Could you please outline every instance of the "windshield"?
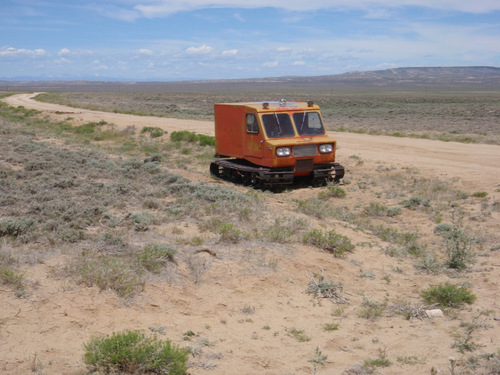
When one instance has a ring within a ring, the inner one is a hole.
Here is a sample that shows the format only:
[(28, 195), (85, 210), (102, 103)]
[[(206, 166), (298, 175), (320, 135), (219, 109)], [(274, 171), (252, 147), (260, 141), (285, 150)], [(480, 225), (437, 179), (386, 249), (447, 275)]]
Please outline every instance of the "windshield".
[(277, 114), (276, 112), (272, 114), (266, 114), (262, 115), (262, 120), (266, 133), (269, 138), (276, 138), (291, 137), (295, 136), (295, 134), (292, 123), (290, 117), (287, 113), (283, 113)]
[(300, 113), (294, 113), (293, 117), (298, 133), (303, 136), (326, 134), (322, 123), (321, 118), (318, 112), (307, 112), (305, 111)]

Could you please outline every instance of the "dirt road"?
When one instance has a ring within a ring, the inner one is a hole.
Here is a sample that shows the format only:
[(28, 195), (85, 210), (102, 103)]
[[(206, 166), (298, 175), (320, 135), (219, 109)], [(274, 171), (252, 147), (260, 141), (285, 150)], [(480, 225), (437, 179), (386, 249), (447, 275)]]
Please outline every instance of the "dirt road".
[[(500, 147), (494, 145), (468, 144), (428, 140), (346, 133), (330, 134), (338, 140), (338, 151), (337, 158), (339, 162), (355, 154), (364, 160), (378, 160), (400, 166), (416, 167), (429, 176), (438, 176), (461, 179), (472, 189), (493, 191), (500, 187)], [(134, 126), (139, 129), (146, 126), (159, 127), (168, 131), (187, 130), (202, 134), (214, 135), (214, 127), (212, 122), (131, 115), (81, 109), (60, 105), (40, 102), (33, 99), (38, 93), (15, 95), (5, 98), (5, 102), (14, 107), (23, 106), (29, 109), (35, 109), (43, 112), (43, 116), (48, 116), (56, 120), (63, 120), (71, 117), (75, 123), (97, 122), (102, 120), (114, 124), (119, 128)]]

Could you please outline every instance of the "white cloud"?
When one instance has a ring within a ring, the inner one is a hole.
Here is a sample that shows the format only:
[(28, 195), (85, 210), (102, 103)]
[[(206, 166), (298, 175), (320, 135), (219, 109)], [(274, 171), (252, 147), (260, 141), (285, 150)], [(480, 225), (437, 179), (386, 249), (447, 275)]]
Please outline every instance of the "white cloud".
[(232, 49), (230, 50), (226, 50), (221, 53), (225, 56), (233, 56), (238, 54), (238, 50), (236, 49)]
[[(329, 9), (356, 9), (369, 12), (372, 16), (375, 14), (387, 14), (382, 9), (393, 8), (399, 8), (405, 6), (426, 7), (432, 9), (437, 9), (449, 11), (459, 11), (478, 14), (491, 12), (500, 10), (500, 2), (496, 0), (477, 0), (473, 1), (467, 0), (312, 0), (307, 2), (295, 0), (275, 0), (271, 3), (267, 0), (255, 0), (251, 2), (247, 0), (187, 0), (183, 1), (161, 0), (143, 0), (133, 8), (143, 16), (147, 18), (163, 17), (183, 11), (189, 11), (214, 8), (232, 8), (255, 9), (266, 7), (272, 7), (286, 10), (287, 11), (315, 11)], [(377, 12), (372, 9), (379, 9)]]
[(144, 49), (140, 49), (139, 48), (138, 53), (144, 55), (149, 55), (149, 56), (153, 55), (153, 51), (152, 51), (149, 49), (148, 49), (142, 48)]
[(212, 52), (213, 51), (213, 47), (208, 46), (204, 44), (205, 45), (203, 45), (199, 47), (190, 47), (186, 49), (186, 52), (189, 54), (208, 54)]
[(5, 46), (0, 48), (0, 58), (19, 58), (28, 57), (32, 58), (41, 57), (47, 56), (49, 54), (43, 49), (37, 49), (33, 50), (25, 49), (19, 49)]
[(59, 51), (58, 56), (61, 56), (70, 55), (70, 53), (71, 53), (69, 49), (65, 48), (63, 48)]
[(279, 47), (278, 46), (277, 51), (281, 53), (286, 52), (292, 51), (291, 50), (291, 48), (289, 47)]
[(274, 67), (278, 66), (279, 62), (277, 61), (269, 61), (271, 62), (267, 62), (263, 63), (263, 66), (266, 67)]
[(236, 13), (232, 16), (236, 19), (241, 22), (246, 22), (242, 15), (240, 13)]
[(92, 3), (94, 4), (84, 6), (84, 8), (94, 11), (104, 16), (109, 18), (116, 19), (124, 21), (130, 21), (128, 22), (134, 21), (141, 16), (141, 12), (134, 10), (125, 9), (121, 7), (99, 3)]
[(72, 62), (72, 61), (68, 59), (63, 57), (63, 58), (55, 60), (56, 63), (61, 64), (67, 64)]
[(303, 66), (307, 64), (303, 61), (294, 61), (292, 64), (292, 65), (297, 66)]

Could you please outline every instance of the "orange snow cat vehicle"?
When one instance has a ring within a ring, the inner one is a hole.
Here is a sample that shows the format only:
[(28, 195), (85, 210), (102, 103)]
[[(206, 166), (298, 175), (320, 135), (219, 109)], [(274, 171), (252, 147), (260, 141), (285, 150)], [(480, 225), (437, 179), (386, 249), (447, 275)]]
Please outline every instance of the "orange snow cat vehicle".
[(215, 125), (215, 144), (216, 160), (211, 163), (209, 172), (216, 177), (257, 187), (272, 187), (293, 184), (297, 178), (308, 178), (313, 181), (339, 181), (344, 175), (344, 168), (335, 162), (336, 140), (330, 137), (326, 133), (319, 106), (311, 102), (287, 102), (283, 99), (277, 102), (227, 103), (214, 105)]

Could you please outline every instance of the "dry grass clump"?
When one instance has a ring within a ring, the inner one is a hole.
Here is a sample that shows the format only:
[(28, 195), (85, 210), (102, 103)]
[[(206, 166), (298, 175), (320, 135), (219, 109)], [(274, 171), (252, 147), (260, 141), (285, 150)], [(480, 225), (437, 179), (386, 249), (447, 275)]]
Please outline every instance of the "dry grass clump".
[(148, 243), (141, 250), (135, 251), (132, 249), (126, 250), (119, 253), (112, 253), (92, 251), (84, 251), (78, 256), (73, 257), (68, 261), (66, 265), (59, 270), (59, 274), (64, 276), (73, 278), (75, 282), (83, 284), (87, 286), (94, 286), (102, 290), (112, 290), (116, 292), (118, 296), (125, 298), (129, 298), (142, 291), (145, 285), (147, 273), (149, 272), (157, 274), (167, 267), (167, 263), (176, 263), (174, 256), (177, 251), (169, 245), (157, 243)]
[(10, 253), (2, 251), (0, 254), (0, 285), (6, 285), (14, 288), (16, 295), (20, 296), (25, 294), (25, 274), (17, 269), (16, 261)]

